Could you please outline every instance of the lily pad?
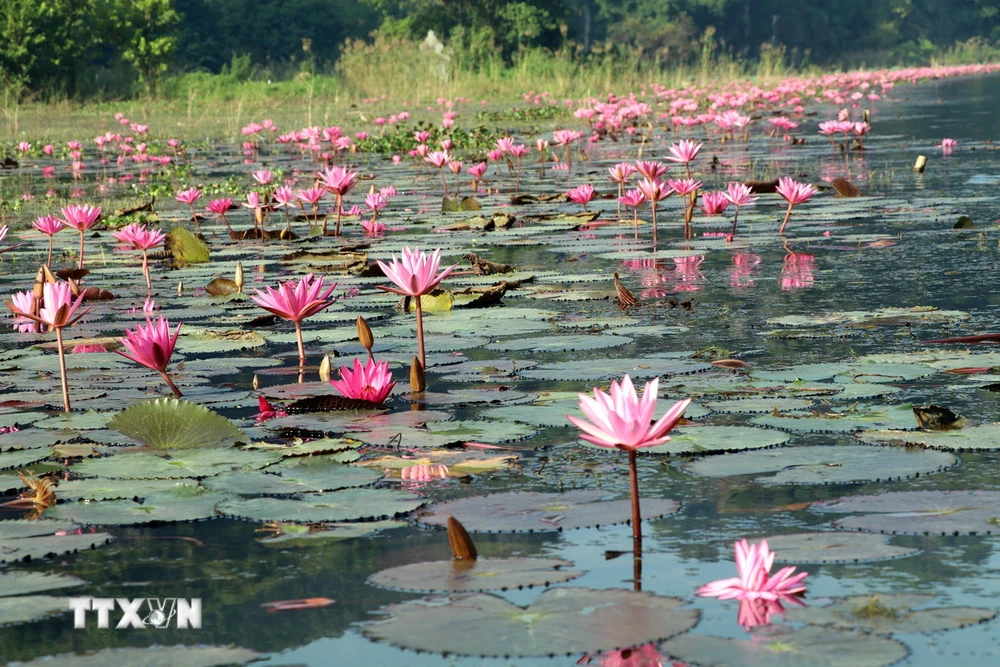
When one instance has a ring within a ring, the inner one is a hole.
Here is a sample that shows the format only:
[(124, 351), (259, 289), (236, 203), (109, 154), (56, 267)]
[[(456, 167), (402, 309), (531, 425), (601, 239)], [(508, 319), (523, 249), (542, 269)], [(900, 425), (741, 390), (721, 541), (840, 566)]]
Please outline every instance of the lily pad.
[(165, 479), (161, 480), (149, 479), (138, 480), (89, 478), (62, 481), (57, 485), (57, 495), (60, 501), (73, 500), (105, 500), (143, 498), (152, 493), (169, 490), (181, 482), (173, 479)]
[(958, 535), (993, 534), (1000, 528), (1000, 492), (973, 490), (940, 491), (936, 490), (892, 492), (870, 496), (857, 496), (813, 503), (813, 508), (820, 511), (842, 513), (871, 513), (861, 516), (854, 516), (833, 521), (834, 528), (886, 534)]
[[(577, 490), (564, 493), (513, 492), (471, 497), (434, 504), (418, 515), (417, 520), (428, 525), (445, 526), (449, 515), (453, 516), (470, 532), (534, 532), (557, 531), (629, 522), (631, 518), (631, 506), (629, 500), (602, 500), (609, 494), (599, 490)], [(674, 500), (643, 497), (641, 505), (642, 516), (647, 519), (659, 518), (675, 513), (681, 506)]]
[(826, 484), (877, 481), (885, 482), (938, 471), (956, 464), (957, 457), (942, 452), (848, 445), (834, 446), (786, 447), (778, 450), (746, 452), (697, 460), (688, 467), (696, 474), (708, 477), (719, 477), (765, 473), (776, 473), (769, 476), (757, 478), (753, 481), (768, 484)]
[(878, 594), (846, 597), (824, 606), (812, 605), (805, 608), (789, 610), (787, 620), (817, 626), (855, 629), (882, 635), (902, 633), (925, 633), (952, 630), (988, 621), (996, 617), (998, 612), (994, 610), (972, 607), (941, 607), (914, 609), (934, 601), (935, 595), (901, 594)]
[(405, 521), (391, 520), (354, 523), (326, 523), (318, 525), (302, 525), (291, 523), (281, 523), (281, 533), (258, 541), (262, 544), (284, 547), (318, 545), (370, 536), (382, 531), (405, 527), (409, 524)]
[(737, 451), (752, 449), (761, 449), (780, 446), (790, 440), (790, 435), (778, 430), (757, 428), (746, 426), (689, 426), (676, 429), (671, 435), (671, 441), (655, 447), (643, 448), (643, 452), (651, 454), (688, 454)]
[(109, 457), (84, 460), (70, 467), (76, 474), (114, 479), (174, 479), (207, 477), (230, 471), (262, 468), (281, 459), (281, 454), (270, 451), (246, 451), (229, 448), (217, 448), (201, 450), (176, 450), (155, 454), (148, 452), (128, 452)]
[(907, 381), (933, 374), (935, 370), (927, 366), (916, 364), (894, 363), (848, 363), (830, 363), (808, 364), (793, 366), (784, 369), (768, 371), (754, 371), (753, 376), (758, 379), (783, 382), (814, 382), (832, 378), (850, 382), (883, 383)]
[(284, 521), (302, 523), (312, 523), (369, 520), (394, 517), (406, 514), (423, 505), (425, 501), (402, 492), (383, 489), (363, 489), (353, 488), (330, 494), (302, 494), (301, 499), (263, 498), (232, 500), (221, 503), (218, 508), (220, 513), (236, 517), (257, 521)]
[(80, 586), (86, 584), (85, 580), (72, 576), (33, 571), (9, 571), (0, 573), (0, 597), (22, 595), (63, 588)]
[(690, 358), (692, 353), (666, 353), (637, 358), (602, 358), (584, 361), (572, 361), (547, 363), (520, 373), (522, 377), (549, 381), (596, 380), (618, 378), (627, 373), (633, 380), (646, 379), (706, 371), (715, 368), (710, 364)]
[(529, 438), (536, 433), (535, 429), (525, 425), (510, 422), (482, 420), (484, 421), (442, 421), (428, 422), (424, 427), (434, 435), (446, 437), (453, 442), (475, 441), (498, 444), (519, 441)]
[(890, 545), (885, 536), (866, 533), (849, 533), (841, 531), (818, 532), (789, 534), (769, 536), (765, 538), (779, 562), (806, 564), (850, 563), (877, 561), (906, 557), (919, 553), (920, 549)]
[[(106, 667), (110, 665), (129, 665), (129, 667), (174, 667), (179, 664), (188, 667), (214, 667), (248, 663), (258, 658), (261, 654), (249, 649), (227, 646), (186, 646), (179, 645), (168, 647), (160, 646), (104, 649), (97, 652), (84, 655), (68, 654), (38, 658), (29, 662), (20, 663), (18, 667)], [(61, 598), (64, 608), (66, 600)]]
[(118, 413), (107, 426), (156, 450), (217, 447), (237, 442), (249, 443), (249, 438), (233, 425), (229, 420), (202, 406), (178, 399), (159, 399), (132, 406)]
[(594, 652), (604, 649), (641, 644), (674, 636), (692, 628), (698, 620), (697, 611), (676, 609), (687, 603), (679, 599), (617, 589), (555, 588), (544, 591), (535, 602), (526, 608), (517, 606), (500, 597), (484, 594), (457, 594), (445, 599), (415, 600), (389, 605), (381, 609), (389, 618), (364, 624), (361, 631), (371, 639), (414, 650), (459, 655), (479, 656), (538, 657)]
[(30, 449), (26, 450), (12, 450), (4, 453), (0, 453), (0, 470), (16, 469), (45, 459), (50, 456), (50, 452), (45, 449)]
[(910, 404), (890, 405), (854, 405), (825, 412), (794, 412), (775, 415), (762, 415), (752, 419), (752, 423), (773, 428), (821, 433), (836, 433), (880, 429), (904, 429), (917, 427)]
[(373, 574), (368, 580), (372, 584), (392, 589), (425, 592), (476, 592), (528, 588), (566, 582), (585, 574), (565, 569), (573, 566), (570, 561), (546, 558), (498, 558), (496, 559), (450, 560), (417, 563), (386, 569)]
[(632, 342), (630, 338), (623, 336), (610, 336), (602, 334), (587, 335), (583, 334), (567, 334), (562, 335), (535, 337), (523, 337), (495, 342), (485, 346), (485, 349), (498, 352), (535, 352), (539, 353), (596, 350), (622, 346)]
[(682, 635), (663, 644), (660, 649), (673, 657), (705, 667), (729, 667), (736, 665), (743, 667), (886, 667), (900, 661), (908, 655), (908, 650), (902, 643), (885, 637), (850, 631), (808, 626), (799, 630), (766, 635), (755, 632), (750, 640), (732, 639), (693, 634)]
[(19, 519), (0, 521), (0, 563), (9, 563), (34, 560), (89, 549), (97, 548), (111, 542), (115, 538), (107, 533), (92, 532), (82, 529), (76, 524), (70, 521), (59, 521), (47, 519), (36, 521)]
[[(579, 392), (551, 392), (532, 403), (494, 408), (481, 414), (486, 418), (509, 420), (538, 426), (561, 427), (571, 427), (572, 423), (567, 420), (566, 414), (579, 414)], [(686, 419), (697, 419), (708, 415), (711, 412), (696, 404), (690, 404), (684, 414)], [(660, 398), (657, 402), (654, 414), (662, 415), (677, 401)]]
[(20, 597), (0, 597), (0, 627), (32, 621), (68, 611), (66, 597), (42, 596), (22, 596)]
[[(374, 483), (380, 479), (381, 475), (373, 470), (323, 461), (317, 465), (272, 466), (266, 471), (247, 471), (228, 473), (207, 479), (202, 483), (206, 488), (225, 493), (240, 495), (283, 495), (329, 491), (346, 488), (366, 486)], [(309, 459), (302, 460), (309, 463)]]
[(227, 496), (223, 494), (211, 492), (194, 485), (179, 484), (168, 490), (149, 493), (141, 504), (130, 500), (116, 500), (88, 502), (61, 503), (47, 511), (47, 515), (55, 519), (65, 519), (88, 525), (134, 525), (158, 522), (180, 522), (200, 520), (215, 517), (215, 506)]
[(762, 397), (754, 398), (708, 402), (704, 406), (714, 412), (733, 414), (771, 413), (776, 411), (780, 413), (796, 410), (803, 410), (814, 404), (813, 400), (802, 398)]
[(916, 431), (880, 430), (861, 433), (857, 437), (866, 442), (888, 443), (912, 446), (917, 445), (934, 449), (957, 451), (968, 450), (989, 450), (1000, 449), (1000, 422), (957, 429), (934, 431)]

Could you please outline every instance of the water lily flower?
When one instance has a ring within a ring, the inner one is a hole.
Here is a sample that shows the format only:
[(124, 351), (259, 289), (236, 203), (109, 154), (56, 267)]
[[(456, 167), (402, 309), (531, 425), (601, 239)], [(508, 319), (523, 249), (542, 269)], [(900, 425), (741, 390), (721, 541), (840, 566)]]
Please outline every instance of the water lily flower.
[(48, 255), (46, 265), (51, 267), (51, 260), (53, 248), (53, 235), (64, 229), (66, 225), (62, 220), (55, 216), (51, 215), (45, 216), (40, 216), (32, 223), (35, 229), (49, 237)]
[[(319, 173), (320, 184), (328, 191), (336, 196), (337, 216), (336, 228), (334, 234), (339, 237), (341, 224), (341, 214), (343, 203), (343, 197), (355, 187), (359, 174), (345, 167), (334, 166), (326, 169)], [(325, 218), (322, 232), (325, 236), (327, 232), (327, 222)]]
[(413, 482), (428, 482), (437, 479), (446, 479), (448, 476), (448, 467), (445, 465), (416, 464), (411, 466), (406, 466), (400, 470), (401, 479)]
[(725, 192), (708, 192), (703, 194), (701, 206), (702, 210), (708, 215), (719, 215), (727, 208), (730, 202)]
[(299, 207), (296, 202), (298, 198), (296, 194), (290, 186), (284, 185), (277, 188), (273, 194), (274, 199), (277, 203), (274, 208), (283, 208), (285, 213), (286, 221), (286, 233), (291, 233), (289, 209)]
[(585, 184), (569, 190), (566, 194), (574, 202), (582, 205), (585, 211), (587, 211), (587, 204), (594, 197), (595, 191), (592, 185), (588, 184)]
[(148, 265), (148, 258), (147, 253), (149, 249), (163, 244), (166, 236), (162, 231), (148, 228), (138, 223), (133, 223), (111, 234), (120, 242), (129, 244), (142, 252), (142, 271), (147, 283), (147, 289), (151, 289), (151, 280)]
[(696, 144), (693, 140), (683, 140), (679, 142), (671, 144), (668, 149), (672, 156), (665, 158), (669, 161), (684, 164), (687, 169), (687, 177), (690, 178), (690, 164), (697, 156), (703, 146), (701, 143)]
[(791, 213), (794, 206), (808, 201), (817, 191), (812, 185), (798, 182), (789, 177), (781, 177), (776, 188), (776, 192), (784, 198), (788, 203), (788, 207), (784, 218), (779, 230), (779, 234), (783, 234)]
[(342, 395), (347, 398), (371, 402), (376, 405), (382, 404), (391, 392), (395, 385), (387, 361), (376, 361), (372, 358), (368, 359), (364, 366), (356, 357), (353, 364), (353, 370), (346, 366), (339, 369), (341, 380), (330, 380), (330, 384)]
[(158, 371), (176, 398), (181, 398), (182, 394), (166, 372), (183, 323), (178, 323), (177, 327), (171, 335), (169, 322), (160, 315), (155, 323), (148, 318), (145, 327), (137, 323), (135, 331), (126, 330), (125, 337), (119, 339), (122, 345), (126, 348), (127, 353), (116, 349), (116, 353), (152, 370)]
[(200, 221), (194, 210), (194, 203), (201, 198), (203, 192), (198, 188), (189, 188), (178, 192), (175, 196), (175, 200), (181, 203), (188, 204), (190, 209), (191, 218), (196, 224), (199, 233), (201, 234)]
[(333, 305), (335, 299), (331, 298), (332, 291), (337, 287), (337, 282), (328, 287), (324, 285), (325, 278), (311, 273), (300, 279), (284, 282), (276, 289), (266, 287), (264, 291), (256, 290), (257, 294), (250, 296), (260, 307), (277, 316), (293, 322), (296, 332), (300, 366), (305, 366), (305, 356), (301, 326), (303, 320)]
[(274, 179), (274, 174), (271, 170), (263, 169), (251, 173), (252, 178), (258, 185), (265, 186), (271, 183)]
[(383, 272), (398, 287), (377, 286), (378, 289), (415, 298), (419, 359), (422, 366), (426, 368), (422, 319), (422, 307), (420, 297), (431, 292), (445, 278), (453, 272), (457, 265), (453, 265), (437, 273), (440, 262), (441, 252), (439, 248), (429, 255), (415, 248), (411, 251), (408, 247), (403, 247), (401, 260), (393, 256), (390, 265), (380, 261), (376, 261)]
[(644, 178), (637, 183), (637, 188), (651, 205), (653, 233), (653, 241), (654, 247), (657, 242), (657, 203), (673, 194), (673, 190), (661, 181), (656, 179), (648, 179)]
[(735, 209), (732, 230), (731, 232), (735, 237), (740, 207), (752, 205), (759, 199), (753, 195), (753, 190), (748, 186), (742, 183), (736, 182), (731, 182), (727, 185), (726, 198), (734, 205)]
[(635, 170), (646, 179), (652, 181), (660, 179), (670, 168), (657, 161), (637, 161), (635, 164)]
[(807, 587), (802, 583), (809, 573), (803, 572), (794, 575), (796, 568), (792, 566), (783, 568), (773, 575), (770, 574), (776, 554), (770, 551), (767, 541), (763, 540), (759, 543), (751, 544), (744, 538), (734, 544), (738, 577), (714, 581), (697, 589), (696, 594), (703, 597), (717, 597), (721, 599), (756, 600), (760, 599), (774, 601), (799, 597), (805, 593)]
[(219, 216), (222, 220), (230, 232), (234, 231), (229, 224), (225, 214), (232, 207), (233, 201), (231, 197), (226, 197), (224, 198), (211, 200), (206, 208), (206, 210)]
[(100, 218), (102, 210), (101, 207), (95, 207), (88, 205), (71, 204), (61, 209), (63, 222), (79, 232), (80, 239), (78, 268), (82, 270), (84, 262), (84, 236), (86, 232), (97, 223)]
[(580, 438), (600, 447), (621, 449), (627, 452), (629, 459), (633, 536), (636, 540), (641, 540), (639, 499), (636, 454), (639, 449), (661, 445), (669, 441), (668, 433), (678, 424), (689, 404), (689, 399), (680, 400), (657, 421), (653, 423), (659, 381), (658, 377), (646, 383), (642, 398), (638, 396), (630, 377), (627, 373), (621, 382), (612, 381), (609, 395), (595, 387), (593, 397), (583, 393), (579, 393), (579, 407), (590, 422), (568, 414), (567, 419), (582, 431)]

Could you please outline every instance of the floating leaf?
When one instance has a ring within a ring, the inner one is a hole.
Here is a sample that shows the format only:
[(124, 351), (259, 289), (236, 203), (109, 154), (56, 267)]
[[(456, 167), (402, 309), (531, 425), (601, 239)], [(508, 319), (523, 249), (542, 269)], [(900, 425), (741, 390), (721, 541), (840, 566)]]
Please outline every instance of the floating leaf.
[(632, 342), (630, 338), (623, 336), (610, 336), (603, 334), (586, 335), (582, 334), (565, 334), (555, 336), (523, 337), (495, 342), (484, 347), (489, 350), (499, 352), (534, 352), (539, 353), (596, 350), (623, 346)]
[(105, 500), (143, 498), (152, 493), (169, 490), (181, 482), (172, 479), (158, 480), (148, 479), (138, 480), (89, 478), (87, 479), (76, 479), (60, 482), (57, 488), (57, 495), (60, 501), (75, 500)]
[(176, 450), (155, 454), (149, 452), (133, 451), (99, 459), (87, 459), (70, 467), (76, 474), (114, 479), (174, 479), (207, 477), (230, 471), (262, 468), (281, 459), (280, 453), (269, 451), (247, 451), (228, 448), (216, 448), (199, 450)]
[(877, 634), (924, 633), (952, 630), (988, 621), (997, 616), (997, 611), (988, 609), (971, 607), (940, 607), (917, 610), (913, 608), (925, 605), (934, 600), (935, 595), (899, 594), (879, 594), (854, 596), (836, 600), (831, 604), (822, 606), (812, 605), (806, 608), (789, 610), (787, 620), (817, 626), (856, 629)]
[(760, 379), (781, 382), (814, 382), (832, 378), (849, 382), (882, 383), (906, 381), (933, 374), (935, 369), (917, 364), (871, 363), (821, 363), (792, 366), (785, 369), (766, 371), (754, 371), (753, 376)]
[(380, 479), (381, 475), (373, 470), (323, 461), (318, 464), (313, 463), (308, 459), (295, 459), (305, 463), (296, 465), (282, 465), (272, 466), (265, 471), (248, 471), (228, 473), (207, 479), (203, 484), (207, 488), (224, 493), (242, 495), (282, 495), (329, 491), (346, 488), (366, 486), (374, 483)]
[(66, 597), (40, 596), (23, 596), (21, 597), (0, 597), (0, 627), (32, 621), (68, 611)]
[(693, 634), (682, 635), (663, 644), (660, 649), (673, 657), (705, 667), (729, 667), (735, 665), (742, 667), (886, 667), (900, 661), (908, 655), (908, 649), (902, 644), (892, 639), (857, 632), (808, 626), (799, 630), (769, 634), (754, 633), (750, 640), (733, 639)]
[(535, 429), (525, 425), (510, 422), (492, 421), (439, 421), (429, 422), (424, 426), (431, 434), (448, 438), (450, 442), (478, 441), (497, 444), (517, 441), (527, 439), (536, 433)]
[[(495, 408), (481, 414), (486, 418), (509, 420), (539, 426), (548, 426), (573, 427), (565, 415), (579, 415), (579, 392), (550, 392), (541, 396), (533, 403)], [(690, 404), (685, 412), (684, 417), (688, 419), (698, 419), (707, 415), (711, 412), (696, 404)], [(673, 399), (657, 399), (654, 415), (662, 415), (676, 403)]]
[(525, 608), (514, 605), (499, 597), (483, 594), (456, 594), (444, 600), (415, 600), (385, 606), (382, 610), (389, 618), (364, 624), (361, 631), (371, 639), (418, 651), (474, 656), (537, 657), (595, 652), (603, 649), (641, 644), (674, 636), (693, 627), (698, 619), (697, 611), (676, 609), (687, 603), (679, 599), (617, 589), (555, 588), (544, 591), (533, 604)]
[(1000, 423), (992, 423), (952, 430), (934, 431), (912, 431), (878, 430), (861, 433), (858, 437), (864, 441), (869, 442), (915, 445), (936, 449), (957, 451), (968, 450), (987, 450), (1000, 449)]
[(584, 361), (557, 362), (543, 364), (534, 369), (520, 373), (521, 377), (551, 381), (618, 379), (628, 373), (633, 380), (646, 379), (711, 370), (711, 364), (689, 358), (692, 353), (665, 353), (639, 358), (603, 358)]
[(193, 521), (215, 517), (215, 506), (227, 496), (223, 494), (211, 492), (194, 485), (179, 484), (169, 489), (148, 494), (142, 503), (126, 500), (61, 503), (45, 513), (55, 519), (65, 519), (88, 525), (135, 525), (156, 522), (176, 522)]
[(418, 563), (385, 569), (374, 574), (368, 579), (371, 584), (393, 589), (424, 592), (476, 592), (528, 588), (566, 582), (585, 574), (568, 570), (572, 563), (564, 560), (545, 558), (496, 558), (498, 559), (450, 560)]
[(391, 518), (405, 514), (420, 507), (425, 501), (405, 493), (383, 489), (361, 489), (353, 488), (330, 494), (303, 494), (300, 500), (277, 498), (258, 498), (226, 501), (219, 505), (219, 512), (228, 515), (258, 521), (285, 521), (303, 523), (335, 522)]
[(49, 458), (50, 452), (45, 449), (32, 449), (28, 450), (13, 450), (0, 454), (0, 470), (15, 469)]
[(778, 413), (805, 409), (814, 404), (814, 400), (804, 399), (773, 397), (763, 397), (721, 401), (706, 402), (705, 407), (710, 410), (716, 412), (738, 414), (771, 413), (777, 410)]
[[(186, 646), (179, 645), (169, 647), (159, 646), (103, 649), (97, 652), (84, 655), (68, 654), (38, 658), (29, 662), (20, 663), (18, 667), (106, 667), (110, 665), (127, 665), (131, 667), (173, 667), (180, 664), (186, 667), (217, 667), (248, 663), (258, 658), (261, 655), (253, 650), (228, 646)], [(61, 599), (65, 608), (66, 599)]]
[(790, 439), (790, 435), (781, 431), (743, 426), (689, 426), (679, 428), (671, 433), (671, 440), (664, 444), (655, 447), (645, 448), (641, 451), (651, 454), (689, 454), (736, 451), (751, 449), (762, 449), (782, 445)]
[(0, 563), (8, 563), (35, 560), (99, 547), (111, 542), (114, 538), (111, 534), (85, 531), (71, 521), (59, 521), (47, 519), (38, 521), (17, 519), (13, 520), (0, 521)]
[(885, 536), (863, 533), (849, 533), (841, 531), (800, 533), (769, 536), (765, 538), (779, 562), (804, 564), (849, 563), (866, 562), (906, 557), (919, 553), (919, 549), (897, 546), (888, 544)]
[(697, 460), (688, 467), (695, 474), (710, 477), (719, 477), (765, 473), (776, 473), (769, 476), (757, 478), (753, 481), (768, 484), (826, 484), (871, 481), (885, 482), (938, 471), (956, 464), (959, 460), (954, 456), (941, 452), (849, 445), (839, 446), (786, 447), (777, 450), (746, 452)]
[(753, 418), (752, 422), (759, 425), (796, 431), (804, 431), (822, 433), (834, 433), (881, 429), (896, 429), (917, 428), (910, 403), (892, 406), (880, 405), (854, 405), (827, 412), (797, 412), (775, 415), (764, 415)]
[(0, 573), (0, 597), (22, 595), (63, 588), (80, 586), (86, 584), (85, 580), (73, 576), (33, 571), (9, 571)]
[(108, 424), (110, 428), (147, 445), (151, 448), (160, 450), (216, 447), (237, 442), (249, 443), (249, 438), (233, 425), (229, 420), (202, 406), (178, 399), (158, 399), (134, 405), (117, 414)]
[[(631, 506), (629, 500), (601, 500), (609, 494), (599, 490), (579, 490), (563, 493), (511, 492), (472, 497), (434, 504), (418, 515), (418, 521), (429, 525), (446, 526), (448, 516), (452, 516), (471, 532), (523, 532), (556, 531), (629, 522), (631, 518)], [(659, 518), (675, 513), (681, 507), (676, 501), (657, 498), (643, 498), (640, 507), (645, 519)]]
[(946, 491), (924, 490), (892, 492), (871, 496), (858, 496), (814, 503), (813, 508), (823, 512), (850, 513), (870, 512), (863, 516), (854, 516), (834, 521), (833, 526), (843, 529), (889, 534), (957, 535), (993, 534), (1000, 525), (1000, 491), (962, 490)]
[(405, 527), (409, 524), (405, 521), (389, 520), (355, 523), (326, 523), (318, 525), (302, 525), (291, 523), (280, 523), (281, 532), (277, 535), (260, 540), (261, 544), (283, 547), (301, 547), (353, 539), (370, 536), (382, 531)]

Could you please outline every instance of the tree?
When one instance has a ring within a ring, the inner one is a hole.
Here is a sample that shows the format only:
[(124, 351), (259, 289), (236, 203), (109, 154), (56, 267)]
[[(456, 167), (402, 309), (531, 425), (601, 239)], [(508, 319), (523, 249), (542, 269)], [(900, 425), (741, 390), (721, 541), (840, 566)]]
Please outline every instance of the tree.
[(135, 68), (140, 82), (144, 85), (147, 94), (154, 95), (159, 78), (168, 68), (177, 43), (173, 29), (181, 18), (173, 6), (172, 0), (103, 0), (104, 17), (113, 44), (120, 48), (122, 57)]

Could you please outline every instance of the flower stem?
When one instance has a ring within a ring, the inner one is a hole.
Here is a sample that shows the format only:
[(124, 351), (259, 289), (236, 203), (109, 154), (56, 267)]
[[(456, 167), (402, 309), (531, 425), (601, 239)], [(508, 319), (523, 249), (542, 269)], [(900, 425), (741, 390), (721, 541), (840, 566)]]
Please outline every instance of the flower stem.
[(779, 234), (783, 234), (793, 208), (793, 204), (789, 203), (785, 216), (779, 230)]
[(182, 393), (169, 376), (164, 369), (160, 373), (165, 382), (176, 398), (180, 398), (184, 395)]
[(305, 366), (306, 357), (305, 356), (302, 332), (300, 321), (295, 321), (296, 336), (299, 356), (299, 362), (300, 368)]
[(47, 261), (45, 265), (51, 267), (51, 260), (52, 256), (53, 248), (54, 235), (49, 235), (48, 256)]
[(657, 208), (657, 204), (655, 200), (651, 201), (652, 217), (653, 245), (655, 246), (657, 243), (657, 220), (656, 216)]
[(633, 538), (635, 542), (641, 542), (642, 537), (641, 532), (641, 518), (639, 496), (637, 473), (637, 453), (635, 449), (627, 450), (629, 462), (629, 477), (631, 500), (632, 520), (631, 518)]
[(61, 386), (64, 409), (65, 412), (70, 412), (71, 408), (70, 403), (66, 365), (65, 356), (65, 351), (63, 345), (62, 327), (55, 327), (56, 332), (61, 378)]
[(419, 295), (415, 297), (415, 306), (417, 329), (418, 349), (418, 353), (420, 360), (422, 366), (426, 369), (424, 338), (422, 311), (421, 298)]
[(80, 236), (78, 268), (83, 270), (84, 258), (84, 232), (80, 230)]
[(146, 281), (147, 286), (147, 290), (151, 290), (151, 281), (148, 263), (147, 251), (143, 248), (142, 253), (143, 260), (142, 261), (142, 271)]
[(738, 216), (739, 210), (739, 206), (736, 206), (735, 209), (734, 217), (732, 225), (732, 229), (731, 234), (735, 237), (737, 229)]
[(440, 170), (444, 193), (444, 197), (447, 198), (449, 195), (445, 175), (442, 167)]
[[(338, 193), (337, 198), (337, 218), (336, 223), (335, 236), (341, 236), (341, 227), (342, 205), (342, 201), (343, 195)], [(324, 229), (324, 235), (325, 233), (325, 227)]]

